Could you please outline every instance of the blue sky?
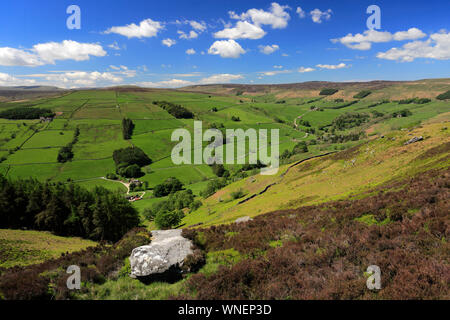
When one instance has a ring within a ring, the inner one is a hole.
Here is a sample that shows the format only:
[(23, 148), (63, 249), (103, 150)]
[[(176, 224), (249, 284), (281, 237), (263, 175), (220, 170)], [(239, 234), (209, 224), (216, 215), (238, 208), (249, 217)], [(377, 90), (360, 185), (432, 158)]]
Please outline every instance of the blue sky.
[[(77, 0), (65, 1), (29, 1), (15, 0), (3, 5), (0, 15), (0, 86), (17, 85), (54, 85), (68, 88), (133, 84), (149, 87), (176, 87), (194, 84), (225, 83), (284, 83), (317, 80), (337, 81), (388, 80), (408, 80), (449, 77), (450, 67), (450, 31), (449, 20), (450, 4), (449, 0), (405, 1), (326, 0), (322, 1), (198, 1)], [(377, 4), (381, 11), (381, 30), (368, 30), (366, 22), (370, 14), (366, 13), (367, 6)], [(66, 23), (69, 16), (65, 11), (73, 3), (81, 9), (81, 29), (68, 29)]]

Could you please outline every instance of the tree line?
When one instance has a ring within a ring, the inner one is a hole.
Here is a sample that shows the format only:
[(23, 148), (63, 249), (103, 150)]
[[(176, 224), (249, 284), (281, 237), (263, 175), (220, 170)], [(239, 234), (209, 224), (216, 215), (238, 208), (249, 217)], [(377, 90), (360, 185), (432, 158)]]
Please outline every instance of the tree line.
[(166, 111), (173, 116), (178, 119), (180, 118), (185, 119), (190, 119), (194, 118), (194, 114), (183, 106), (174, 104), (170, 102), (164, 101), (153, 101), (153, 104), (157, 105)]
[(72, 160), (74, 156), (73, 149), (74, 144), (78, 143), (78, 139), (80, 132), (78, 126), (75, 130), (73, 138), (71, 142), (65, 146), (61, 147), (58, 153), (57, 160), (58, 162), (63, 163), (67, 162)]
[(11, 119), (11, 120), (26, 119), (38, 119), (41, 117), (54, 117), (55, 113), (49, 109), (39, 108), (22, 107), (18, 107), (16, 108), (10, 109), (0, 112), (0, 118)]
[(126, 141), (127, 140), (131, 139), (132, 134), (135, 126), (131, 119), (127, 118), (123, 118), (122, 121), (122, 131), (123, 137)]
[(6, 228), (17, 229), (21, 228), (50, 231), (60, 236), (77, 236), (94, 240), (117, 241), (130, 229), (139, 225), (140, 221), (137, 210), (119, 193), (110, 191), (102, 187), (97, 187), (91, 191), (74, 184), (53, 183), (47, 182), (43, 183), (31, 178), (12, 181), (0, 174), (0, 228)]

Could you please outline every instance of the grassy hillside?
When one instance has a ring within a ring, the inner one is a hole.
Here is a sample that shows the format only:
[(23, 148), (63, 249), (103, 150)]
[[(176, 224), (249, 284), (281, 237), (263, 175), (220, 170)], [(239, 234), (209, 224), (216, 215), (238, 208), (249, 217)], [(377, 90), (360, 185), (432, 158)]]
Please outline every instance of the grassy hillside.
[[(146, 285), (134, 279), (130, 279), (125, 272), (100, 284), (90, 284), (75, 296), (79, 299), (165, 299), (173, 297), (182, 299), (448, 299), (448, 264), (449, 254), (448, 233), (450, 142), (448, 121), (428, 124), (410, 131), (399, 131), (345, 151), (292, 166), (288, 172), (275, 178), (264, 177), (264, 181), (249, 182), (256, 177), (230, 185), (207, 200), (209, 212), (205, 213), (201, 210), (186, 217), (187, 224), (205, 220), (205, 225), (183, 231), (205, 254), (205, 263), (199, 271), (173, 283), (156, 282)], [(227, 199), (230, 192), (240, 186), (252, 188), (248, 195), (261, 190), (252, 186), (265, 185), (278, 180), (268, 191), (243, 204), (217, 202), (217, 197)], [(382, 289), (378, 291), (366, 290), (367, 267), (374, 264), (382, 269)], [(246, 223), (227, 223), (244, 214), (252, 215), (254, 219)], [(419, 134), (426, 140), (404, 146), (405, 141)], [(124, 270), (129, 267), (125, 261)]]
[(24, 266), (41, 263), (49, 259), (58, 258), (63, 254), (81, 250), (98, 245), (95, 242), (73, 237), (61, 237), (53, 235), (47, 232), (14, 230), (0, 229), (0, 268), (9, 268), (15, 266)]
[[(0, 230), (2, 267), (32, 265), (21, 270), (39, 284), (28, 294), (12, 285), (21, 279), (21, 274), (6, 273), (0, 280), (6, 297), (47, 297), (49, 282), (59, 298), (112, 299), (218, 298), (283, 299), (331, 298), (366, 299), (409, 297), (422, 298), (449, 298), (444, 288), (448, 256), (448, 171), (450, 160), (449, 103), (434, 97), (448, 89), (448, 78), (410, 82), (334, 83), (313, 83), (266, 86), (217, 85), (179, 90), (165, 90), (134, 88), (74, 91), (60, 97), (0, 103), (0, 111), (18, 106), (48, 108), (57, 114), (53, 121), (0, 119), (0, 172), (10, 178), (33, 177), (42, 181), (73, 182), (89, 189), (99, 186), (125, 194), (128, 190), (120, 181), (102, 179), (116, 169), (112, 156), (115, 150), (132, 146), (140, 147), (154, 162), (142, 169), (145, 175), (138, 179), (148, 183), (148, 189), (135, 194), (143, 194), (143, 199), (132, 204), (141, 212), (170, 197), (153, 197), (153, 188), (170, 177), (177, 177), (203, 204), (196, 210), (183, 209), (186, 215), (181, 224), (205, 256), (206, 262), (200, 270), (175, 283), (158, 282), (146, 285), (128, 277), (129, 265), (126, 258), (133, 247), (149, 242), (147, 231), (156, 228), (153, 222), (142, 220), (145, 229), (136, 230), (115, 245), (80, 251), (96, 243), (77, 239), (55, 237), (47, 233), (31, 231)], [(210, 181), (218, 179), (210, 166), (204, 165), (174, 165), (170, 158), (172, 148), (171, 133), (175, 128), (185, 128), (193, 134), (195, 120), (201, 120), (204, 128), (280, 129), (280, 153), (286, 154), (276, 175), (263, 177), (258, 170), (242, 170), (242, 165), (224, 165), (230, 174), (223, 187), (205, 199), (202, 195)], [(73, 295), (63, 288), (58, 262), (70, 263), (81, 257), (86, 260), (88, 276), (82, 291)], [(364, 290), (365, 268), (370, 264), (379, 264), (387, 273), (385, 290), (376, 295)], [(166, 101), (180, 105), (194, 113), (196, 119), (177, 119), (153, 101)], [(70, 143), (79, 129), (79, 136), (72, 149), (74, 159), (64, 163), (56, 162), (60, 148)], [(130, 140), (122, 139), (122, 120), (126, 116), (136, 125)], [(253, 217), (254, 221), (242, 224), (231, 223), (243, 216)], [(329, 96), (320, 95), (320, 90), (334, 88), (340, 90)], [(424, 140), (405, 145), (408, 140), (420, 135)], [(421, 280), (410, 287), (405, 287), (415, 276)], [(66, 251), (75, 252), (53, 261)], [(411, 98), (427, 98), (431, 100), (406, 100)], [(300, 144), (307, 148), (294, 149)]]
[[(344, 199), (358, 196), (374, 187), (392, 180), (409, 177), (434, 168), (447, 168), (450, 164), (450, 132), (448, 128), (450, 117), (447, 113), (447, 120), (443, 122), (428, 124), (408, 130), (394, 131), (383, 136), (378, 136), (360, 145), (342, 152), (307, 161), (295, 166), (284, 165), (277, 176), (266, 176), (256, 175), (231, 184), (226, 187), (204, 201), (204, 206), (183, 219), (187, 226), (201, 223), (208, 225), (230, 222), (241, 216), (254, 216), (272, 211), (322, 203), (326, 201)], [(233, 200), (231, 196), (232, 192), (242, 189), (247, 197), (260, 192), (270, 185), (272, 186), (262, 195), (258, 196), (244, 203), (238, 204), (242, 199)], [(403, 144), (414, 136), (423, 136), (425, 140), (409, 145)]]

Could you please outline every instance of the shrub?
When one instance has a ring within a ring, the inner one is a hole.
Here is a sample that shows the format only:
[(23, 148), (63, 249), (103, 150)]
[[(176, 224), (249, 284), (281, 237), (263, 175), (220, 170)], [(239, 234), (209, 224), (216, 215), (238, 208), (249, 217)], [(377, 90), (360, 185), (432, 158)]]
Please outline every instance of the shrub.
[(108, 173), (106, 176), (107, 179), (113, 180), (117, 180), (118, 178), (116, 174), (112, 173)]
[(183, 184), (176, 178), (175, 177), (171, 177), (167, 179), (161, 184), (156, 185), (152, 194), (156, 197), (163, 197), (180, 190), (183, 188)]
[(402, 109), (404, 110), (397, 111), (393, 113), (392, 112), (392, 116), (393, 118), (400, 117), (407, 117), (412, 115), (412, 112), (408, 109)]
[(223, 164), (218, 164), (214, 163), (211, 167), (214, 174), (219, 177), (223, 177), (225, 173), (228, 171), (224, 168)]
[(338, 89), (326, 88), (320, 91), (319, 95), (332, 95), (339, 91)]
[(358, 99), (362, 99), (366, 97), (371, 94), (371, 91), (369, 90), (363, 90), (361, 91), (357, 94), (353, 96), (353, 98)]
[(154, 101), (153, 104), (155, 104), (167, 111), (168, 113), (172, 115), (176, 118), (179, 119), (179, 118), (186, 119), (190, 119), (194, 118), (194, 114), (192, 112), (185, 108), (180, 105), (177, 105), (170, 102), (164, 101)]
[(144, 174), (141, 170), (141, 168), (136, 164), (132, 164), (132, 165), (124, 167), (122, 167), (119, 169), (118, 170), (118, 174), (124, 177), (129, 178), (137, 178), (143, 176)]
[(161, 211), (157, 213), (154, 220), (157, 227), (161, 229), (169, 229), (175, 227), (180, 224), (180, 223), (184, 216), (184, 213), (180, 210), (175, 210), (173, 211)]
[(332, 125), (335, 129), (336, 130), (342, 130), (360, 126), (364, 122), (368, 121), (370, 115), (358, 113), (346, 113), (344, 114), (339, 116), (333, 120)]
[(446, 91), (446, 92), (441, 94), (436, 97), (439, 100), (445, 100), (450, 99), (450, 90)]
[(132, 134), (135, 126), (131, 119), (125, 118), (123, 118), (122, 121), (122, 131), (123, 137), (126, 141), (127, 140), (131, 139)]
[(216, 179), (208, 182), (208, 183), (205, 189), (201, 193), (202, 197), (206, 198), (212, 195), (218, 190), (226, 186), (226, 180), (222, 178), (223, 179)]
[(231, 194), (230, 195), (233, 200), (239, 199), (243, 197), (244, 197), (245, 194), (242, 189), (239, 189), (239, 190), (231, 192)]

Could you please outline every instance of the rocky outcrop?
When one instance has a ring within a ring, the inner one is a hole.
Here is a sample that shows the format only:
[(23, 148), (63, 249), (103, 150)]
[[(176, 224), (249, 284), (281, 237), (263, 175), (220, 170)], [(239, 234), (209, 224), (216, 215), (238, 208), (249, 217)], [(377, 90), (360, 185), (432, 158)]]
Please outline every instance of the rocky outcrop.
[(409, 140), (406, 143), (405, 141), (405, 145), (407, 145), (418, 142), (418, 141), (422, 141), (423, 139), (423, 137), (421, 136), (417, 137), (414, 137)]
[(235, 220), (235, 223), (240, 223), (247, 222), (253, 220), (252, 218), (248, 216), (244, 216), (244, 217), (239, 218)]
[(131, 271), (131, 277), (137, 278), (140, 277), (146, 277), (154, 275), (160, 275), (170, 271), (170, 273), (174, 271), (180, 273), (185, 259), (189, 255), (193, 253), (192, 248), (192, 242), (181, 235), (182, 231), (181, 229), (177, 230), (164, 230), (152, 231), (152, 240), (151, 244), (133, 249), (130, 257)]

